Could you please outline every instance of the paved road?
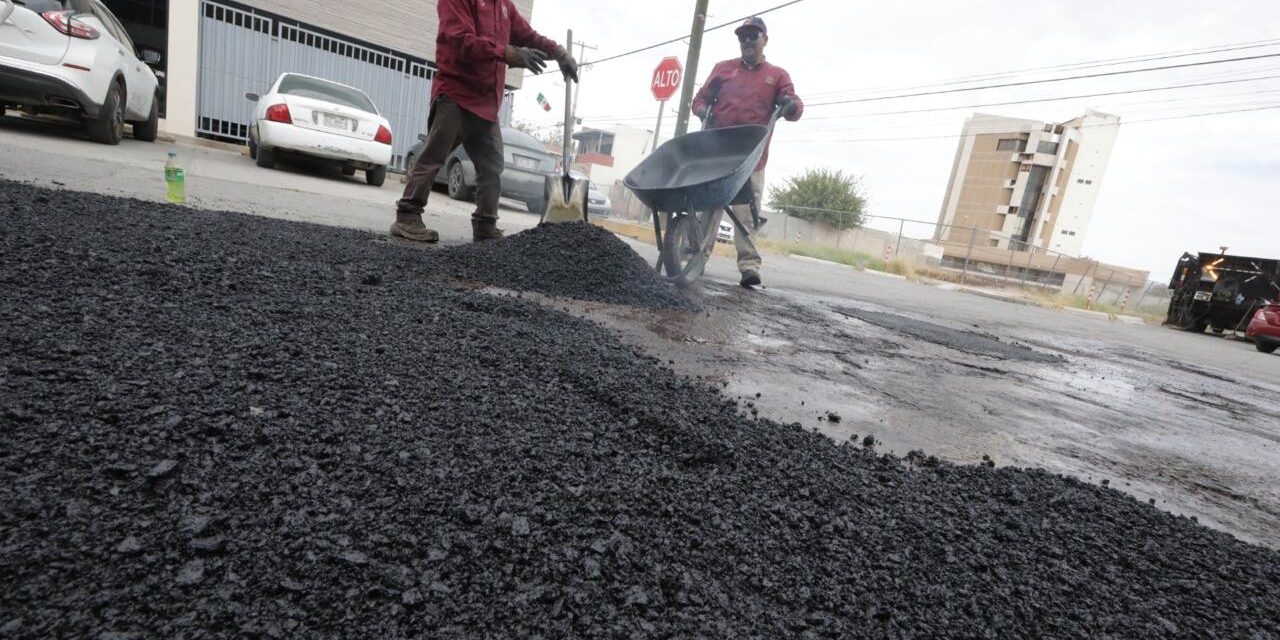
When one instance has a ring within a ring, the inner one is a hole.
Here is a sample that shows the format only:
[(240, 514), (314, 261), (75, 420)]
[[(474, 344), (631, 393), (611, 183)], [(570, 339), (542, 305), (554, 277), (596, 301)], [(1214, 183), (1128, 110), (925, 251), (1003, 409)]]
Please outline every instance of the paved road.
[[(1249, 539), (1280, 547), (1280, 542), (1280, 387), (1280, 356), (1258, 354), (1250, 344), (1008, 303), (832, 265), (766, 255), (764, 291), (748, 294), (736, 287), (737, 273), (731, 259), (714, 258), (702, 291), (712, 316), (682, 319), (584, 304), (581, 311), (613, 326), (673, 362), (678, 370), (722, 383), (766, 418), (800, 422), (838, 439), (869, 434), (899, 454), (919, 447), (953, 461), (976, 462), (989, 453), (1001, 464), (1036, 466), (1113, 485)], [(339, 174), (302, 167), (263, 171), (237, 152), (179, 145), (192, 205), (385, 233), (400, 186), (396, 179), (379, 189)], [(115, 149), (86, 142), (72, 129), (8, 118), (0, 119), (0, 178), (156, 200), (163, 197), (162, 168), (169, 145), (126, 141)], [(429, 206), (429, 224), (440, 229), (445, 244), (468, 240), (470, 206), (437, 193)], [(515, 203), (504, 203), (503, 226), (513, 231), (534, 225), (537, 219)], [(1021, 361), (993, 342), (1023, 344), (1054, 359)], [(637, 251), (652, 261), (654, 248), (633, 242)], [(838, 424), (826, 420), (827, 410), (841, 414)]]
[[(270, 217), (385, 232), (394, 218), (394, 203), (403, 189), (398, 176), (393, 174), (381, 188), (369, 187), (359, 171), (355, 177), (344, 177), (336, 169), (288, 164), (269, 170), (260, 168), (246, 155), (222, 149), (125, 140), (116, 148), (89, 143), (76, 128), (11, 116), (0, 119), (0, 177), (46, 185), (153, 200), (164, 199), (163, 168), (169, 149), (177, 150), (186, 174), (187, 203), (196, 207), (244, 212)], [(445, 242), (469, 241), (471, 205), (436, 192), (429, 203), (426, 223), (439, 229)], [(503, 227), (513, 231), (534, 226), (538, 220), (520, 204), (503, 200), (501, 213)]]

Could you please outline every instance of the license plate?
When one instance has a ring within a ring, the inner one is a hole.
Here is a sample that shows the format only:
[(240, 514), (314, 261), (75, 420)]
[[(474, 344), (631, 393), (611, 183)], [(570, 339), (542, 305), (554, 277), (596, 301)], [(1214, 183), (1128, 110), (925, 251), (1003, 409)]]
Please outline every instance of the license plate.
[(1194, 296), (1194, 300), (1199, 301), (1210, 301), (1212, 298), (1212, 292), (1208, 291), (1197, 291)]
[(514, 158), (516, 167), (521, 169), (532, 170), (536, 170), (539, 166), (540, 162), (536, 159), (517, 155)]
[(323, 125), (330, 128), (345, 130), (351, 130), (351, 120), (344, 117), (328, 114), (323, 114)]

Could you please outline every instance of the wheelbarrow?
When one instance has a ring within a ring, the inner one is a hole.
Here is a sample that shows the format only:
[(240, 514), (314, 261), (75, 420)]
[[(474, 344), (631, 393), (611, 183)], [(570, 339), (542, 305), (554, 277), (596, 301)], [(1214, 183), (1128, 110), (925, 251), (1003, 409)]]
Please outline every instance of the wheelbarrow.
[[(723, 210), (732, 222), (736, 233), (752, 234), (761, 224), (760, 207), (750, 183), (750, 177), (758, 163), (781, 112), (780, 108), (775, 110), (767, 125), (745, 125), (698, 131), (675, 138), (662, 145), (627, 174), (623, 182), (653, 213), (655, 240), (660, 252), (655, 269), (678, 284), (689, 284), (699, 277), (714, 247), (718, 230), (714, 213)], [(749, 205), (752, 216), (750, 231), (734, 212), (733, 205)]]

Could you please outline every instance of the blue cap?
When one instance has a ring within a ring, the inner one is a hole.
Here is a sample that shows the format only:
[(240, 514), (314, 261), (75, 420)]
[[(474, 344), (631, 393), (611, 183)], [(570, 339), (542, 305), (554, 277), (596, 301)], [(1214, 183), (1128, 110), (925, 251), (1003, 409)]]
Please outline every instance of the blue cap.
[(757, 16), (753, 16), (743, 21), (743, 23), (735, 30), (735, 34), (740, 34), (744, 31), (750, 29), (757, 30), (767, 36), (767, 28), (763, 19)]

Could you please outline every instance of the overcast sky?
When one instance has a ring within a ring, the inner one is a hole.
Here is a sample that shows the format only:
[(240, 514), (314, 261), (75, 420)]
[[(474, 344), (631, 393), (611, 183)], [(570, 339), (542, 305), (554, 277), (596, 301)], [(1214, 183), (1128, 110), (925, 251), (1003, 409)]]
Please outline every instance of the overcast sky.
[[(1141, 120), (1280, 106), (1280, 15), (1274, 0), (1125, 0), (1121, 1), (989, 0), (917, 3), (852, 0), (806, 0), (763, 16), (769, 27), (768, 60), (790, 71), (799, 94), (809, 103), (920, 91), (902, 89), (978, 75), (1276, 40), (1274, 45), (1088, 69), (1036, 71), (990, 82), (1021, 81), (1249, 56), (1278, 56), (1249, 61), (1028, 86), (810, 108), (799, 123), (779, 123), (767, 175), (772, 185), (809, 167), (830, 167), (860, 176), (874, 215), (936, 221), (964, 118), (977, 111), (1046, 121), (1066, 121), (1092, 108), (1122, 116), (1122, 125), (1084, 247), (1086, 256), (1151, 271), (1155, 279), (1166, 277), (1183, 251), (1215, 251), (1224, 244), (1232, 253), (1280, 258), (1280, 209), (1274, 196), (1280, 177), (1280, 108), (1146, 123)], [(692, 18), (693, 0), (650, 0), (646, 2), (536, 0), (531, 23), (541, 32), (562, 42), (567, 28), (599, 50), (586, 53), (590, 61), (687, 34)], [(595, 66), (584, 73), (578, 112), (588, 126), (607, 128), (618, 122), (652, 129), (658, 110), (647, 86), (653, 68), (663, 56), (686, 57), (687, 43), (676, 43)], [(551, 126), (563, 108), (563, 87), (556, 76), (532, 78), (517, 95), (515, 118)], [(868, 113), (1088, 94), (1269, 76), (1278, 78), (1214, 86), (1030, 104), (877, 116)], [(738, 57), (732, 27), (707, 33), (697, 78), (700, 83), (715, 61)], [(784, 0), (710, 0), (710, 26), (782, 4)], [(556, 107), (547, 114), (535, 102), (540, 90)], [(908, 227), (908, 235), (928, 236), (926, 227)], [(668, 115), (663, 129), (670, 134), (675, 117)]]

